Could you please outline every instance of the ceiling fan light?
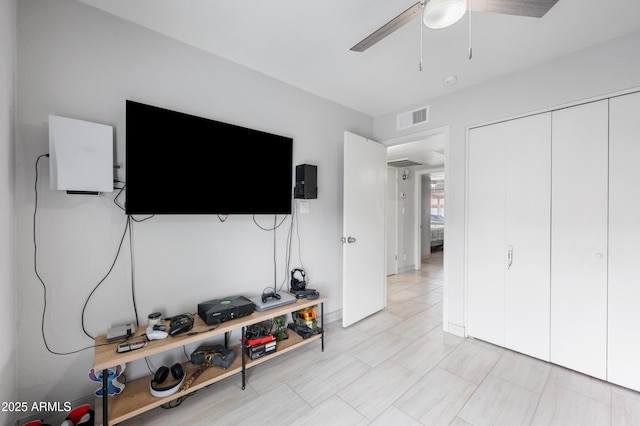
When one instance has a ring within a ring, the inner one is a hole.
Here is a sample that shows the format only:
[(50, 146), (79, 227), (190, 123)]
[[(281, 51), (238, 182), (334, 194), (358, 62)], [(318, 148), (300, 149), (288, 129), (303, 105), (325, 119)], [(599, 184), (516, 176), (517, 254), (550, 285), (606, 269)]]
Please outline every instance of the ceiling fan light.
[(423, 13), (423, 22), (426, 27), (433, 29), (440, 29), (448, 27), (459, 21), (464, 15), (466, 11), (467, 1), (465, 0), (430, 0), (425, 5)]

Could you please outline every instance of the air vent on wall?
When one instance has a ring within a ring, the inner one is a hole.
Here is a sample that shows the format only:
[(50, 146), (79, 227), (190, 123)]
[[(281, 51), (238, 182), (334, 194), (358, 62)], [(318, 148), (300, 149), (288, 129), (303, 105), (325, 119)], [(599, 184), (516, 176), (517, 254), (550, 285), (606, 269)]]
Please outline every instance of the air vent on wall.
[(417, 125), (429, 122), (429, 107), (425, 106), (414, 110), (403, 113), (397, 115), (397, 130), (401, 130)]
[(392, 160), (388, 160), (387, 164), (392, 167), (408, 167), (413, 166), (420, 165), (423, 163), (416, 162), (407, 158), (402, 158), (404, 159)]

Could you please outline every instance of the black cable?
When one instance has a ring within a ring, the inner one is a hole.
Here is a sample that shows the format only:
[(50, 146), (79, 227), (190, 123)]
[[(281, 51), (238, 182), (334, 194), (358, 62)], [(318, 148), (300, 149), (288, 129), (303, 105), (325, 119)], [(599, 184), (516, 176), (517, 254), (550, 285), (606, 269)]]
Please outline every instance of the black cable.
[[(43, 279), (38, 270), (38, 264), (37, 228), (38, 194), (38, 190), (39, 172), (38, 168), (39, 162), (43, 157), (49, 157), (49, 154), (43, 154), (38, 157), (35, 164), (35, 177), (34, 190), (35, 198), (33, 220), (34, 265), (34, 271), (43, 288), (43, 294), (44, 304), (41, 321), (41, 333), (46, 349), (51, 353), (57, 355), (71, 355), (85, 350), (94, 348), (98, 346), (110, 345), (112, 343), (107, 343), (99, 345), (88, 346), (77, 350), (66, 352), (59, 352), (51, 349), (46, 338), (44, 327), (46, 315), (47, 303), (47, 287)], [(128, 217), (124, 232), (119, 244), (117, 253), (111, 266), (106, 274), (93, 290), (86, 300), (82, 311), (81, 320), (82, 328), (85, 334), (92, 339), (96, 339), (86, 331), (84, 324), (84, 316), (86, 308), (91, 296), (100, 285), (111, 273), (119, 256), (127, 230), (127, 228), (131, 225)], [(133, 303), (136, 314), (136, 322), (138, 322), (137, 313), (137, 306), (134, 293)]]
[[(284, 276), (280, 286), (275, 289), (276, 293), (277, 292), (281, 291), (287, 282), (289, 271), (290, 264), (291, 260), (291, 248), (293, 232), (293, 223), (294, 215), (292, 214), (287, 234), (287, 238), (285, 244), (285, 259)], [(264, 294), (268, 290), (270, 290), (270, 287), (265, 287), (262, 292)], [(274, 247), (274, 263), (276, 257)], [(281, 223), (278, 227), (282, 224)], [(275, 240), (274, 245), (275, 247)]]
[(150, 364), (148, 357), (144, 357), (145, 361), (149, 370), (152, 375), (155, 375), (155, 373)]
[(125, 189), (126, 187), (126, 183), (120, 188), (118, 188), (119, 190), (113, 201), (115, 205), (121, 209), (121, 210), (125, 211), (125, 210), (124, 206), (120, 205), (117, 201), (120, 196)]
[[(127, 212), (126, 211), (125, 207), (117, 202), (118, 199), (124, 190), (126, 190), (126, 182), (120, 181), (116, 181), (123, 184), (124, 185), (120, 188), (116, 188), (114, 189), (119, 189), (119, 191), (113, 201), (115, 205), (123, 211)], [(135, 222), (143, 222), (154, 217), (156, 215), (152, 214), (151, 215), (142, 219), (137, 219), (131, 215), (128, 216)]]
[[(34, 268), (35, 274), (43, 288), (43, 295), (44, 305), (41, 320), (41, 334), (46, 348), (51, 354), (58, 355), (71, 355), (88, 349), (92, 349), (96, 347), (95, 345), (88, 346), (77, 350), (66, 352), (59, 352), (51, 349), (47, 341), (44, 327), (47, 307), (47, 287), (37, 268), (37, 261), (38, 251), (36, 234), (37, 236), (37, 221), (38, 199), (38, 182), (39, 178), (38, 167), (39, 161), (44, 157), (49, 157), (49, 154), (43, 154), (38, 157), (35, 164), (35, 182), (34, 187), (35, 199), (33, 219), (33, 232), (34, 254)], [(96, 346), (102, 346), (109, 345), (112, 343), (104, 343)]]
[[(254, 222), (261, 230), (274, 232), (273, 249), (274, 275), (273, 288), (274, 292), (278, 292), (277, 279), (277, 268), (276, 237), (276, 231), (285, 221), (287, 217), (286, 214), (280, 222), (281, 223), (277, 223), (277, 214), (274, 215), (274, 224), (273, 228), (266, 228), (259, 224), (256, 219), (255, 215), (252, 216)], [(263, 289), (263, 293), (270, 288), (266, 287), (268, 288)], [(285, 274), (285, 282), (286, 280), (286, 272)], [(283, 284), (281, 284), (280, 289), (281, 289)], [(285, 263), (289, 263), (286, 260)]]
[(185, 400), (190, 397), (194, 395), (198, 391), (193, 391), (193, 392), (170, 401), (160, 406), (164, 409), (170, 409), (178, 407)]
[(285, 215), (285, 216), (281, 222), (276, 226), (273, 227), (275, 228), (266, 228), (260, 225), (256, 220), (255, 215), (252, 216), (252, 217), (255, 224), (261, 229), (265, 231), (271, 231), (279, 227), (283, 224), (286, 219), (287, 215)]
[(123, 242), (127, 233), (129, 226), (129, 220), (127, 219), (123, 233), (114, 259), (109, 269), (102, 279), (98, 282), (89, 295), (85, 301), (82, 311), (81, 319), (81, 323), (83, 331), (88, 337), (95, 340), (95, 337), (90, 335), (86, 330), (85, 325), (84, 318), (87, 305), (91, 298), (94, 293), (98, 288), (106, 279), (110, 274), (115, 266), (116, 263), (123, 245)]
[[(117, 253), (111, 266), (107, 273), (93, 289), (85, 301), (82, 311), (82, 316), (81, 321), (83, 331), (89, 338), (96, 339), (88, 333), (85, 328), (84, 319), (86, 308), (93, 294), (102, 283), (111, 273), (119, 256), (127, 230), (129, 230), (130, 256), (131, 270), (132, 302), (136, 319), (136, 325), (139, 326), (139, 318), (135, 293), (135, 264), (133, 256), (133, 238), (132, 233), (133, 231), (131, 219), (135, 222), (142, 222), (153, 217), (153, 215), (137, 221), (133, 216), (128, 215), (127, 218), (125, 228), (118, 247)], [(124, 211), (124, 207), (117, 203), (118, 198), (126, 188), (126, 183), (121, 181), (117, 181), (124, 184), (114, 199), (114, 204)]]
[(130, 215), (129, 216), (134, 222), (139, 223), (146, 221), (156, 216), (153, 214), (151, 215), (146, 217), (142, 219), (137, 219), (134, 217)]
[(51, 353), (57, 355), (67, 355), (74, 354), (87, 349), (95, 347), (94, 346), (90, 346), (77, 350), (69, 352), (58, 352), (51, 349), (47, 341), (44, 327), (47, 305), (47, 287), (38, 270), (37, 265), (37, 257), (38, 251), (36, 234), (37, 236), (37, 221), (38, 199), (38, 179), (39, 181), (38, 167), (39, 161), (44, 157), (49, 157), (49, 153), (38, 156), (35, 165), (35, 182), (34, 186), (35, 198), (33, 220), (33, 232), (34, 254), (34, 271), (43, 288), (43, 295), (44, 303), (41, 321), (41, 333), (46, 349)]
[(191, 362), (191, 358), (187, 355), (186, 348), (186, 346), (182, 345), (184, 346), (182, 346), (184, 354), (187, 359), (187, 361)]
[(131, 221), (132, 217), (127, 215), (127, 219), (129, 228), (129, 237), (130, 259), (131, 281), (132, 300), (136, 321), (136, 326), (140, 326), (135, 293), (135, 264), (134, 260), (133, 237), (133, 227)]
[(289, 229), (287, 235), (286, 243), (285, 260), (285, 268), (283, 280), (278, 289), (280, 292), (287, 282), (288, 277), (289, 273), (291, 253), (292, 236), (293, 228), (293, 221), (295, 213), (291, 215), (291, 220), (289, 225)]
[(305, 269), (302, 261), (301, 254), (301, 241), (299, 231), (298, 215), (296, 213), (295, 217), (296, 223), (296, 232), (298, 243), (298, 257), (300, 264), (300, 268)]
[(274, 279), (273, 284), (274, 292), (277, 292), (277, 252), (276, 254), (277, 248), (277, 230), (276, 225), (277, 219), (277, 215), (274, 215), (273, 241), (273, 263), (274, 269), (273, 271), (274, 275)]

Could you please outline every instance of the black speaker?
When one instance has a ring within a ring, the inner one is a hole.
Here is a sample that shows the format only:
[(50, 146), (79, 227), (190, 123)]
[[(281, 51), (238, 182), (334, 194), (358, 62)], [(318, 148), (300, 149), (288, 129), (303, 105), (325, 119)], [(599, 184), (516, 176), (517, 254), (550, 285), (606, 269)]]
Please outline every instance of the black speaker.
[(294, 193), (294, 198), (299, 199), (317, 199), (317, 166), (313, 165), (304, 164), (296, 166), (296, 181)]

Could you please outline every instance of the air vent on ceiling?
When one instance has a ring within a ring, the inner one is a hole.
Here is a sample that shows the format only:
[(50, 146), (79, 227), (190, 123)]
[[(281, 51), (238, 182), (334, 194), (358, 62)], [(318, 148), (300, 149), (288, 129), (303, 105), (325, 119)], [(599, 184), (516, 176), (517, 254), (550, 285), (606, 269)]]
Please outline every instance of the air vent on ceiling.
[(399, 114), (397, 116), (397, 130), (402, 130), (414, 126), (425, 123), (429, 122), (429, 107), (425, 106), (418, 109)]
[(402, 158), (404, 159), (393, 160), (389, 160), (387, 164), (390, 166), (395, 167), (408, 167), (413, 166), (420, 165), (423, 163), (416, 162), (407, 158)]

